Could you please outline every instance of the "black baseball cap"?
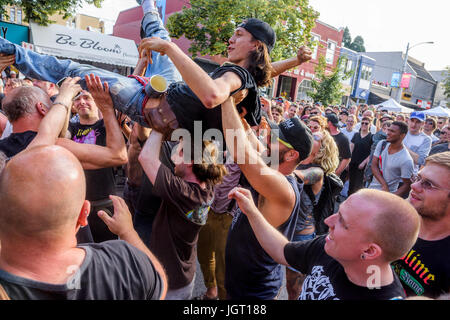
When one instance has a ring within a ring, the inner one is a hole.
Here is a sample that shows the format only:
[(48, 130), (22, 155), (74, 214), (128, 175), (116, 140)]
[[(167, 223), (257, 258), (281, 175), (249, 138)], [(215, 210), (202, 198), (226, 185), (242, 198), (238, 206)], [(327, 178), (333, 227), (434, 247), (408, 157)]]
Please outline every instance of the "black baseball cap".
[(271, 26), (267, 23), (258, 19), (254, 18), (248, 18), (238, 26), (243, 28), (250, 32), (254, 38), (265, 43), (270, 53), (275, 45), (276, 39), (276, 35), (274, 31)]
[(278, 133), (277, 137), (280, 142), (287, 147), (295, 150), (299, 152), (300, 161), (306, 159), (310, 154), (312, 149), (313, 143), (313, 136), (310, 130), (301, 120), (296, 117), (283, 121), (278, 125), (273, 122), (269, 121), (269, 126), (271, 127), (271, 131), (275, 133), (276, 128)]
[(326, 117), (328, 121), (332, 123), (335, 127), (340, 128), (339, 121), (339, 120), (336, 114), (334, 113), (328, 113), (330, 114), (326, 114)]

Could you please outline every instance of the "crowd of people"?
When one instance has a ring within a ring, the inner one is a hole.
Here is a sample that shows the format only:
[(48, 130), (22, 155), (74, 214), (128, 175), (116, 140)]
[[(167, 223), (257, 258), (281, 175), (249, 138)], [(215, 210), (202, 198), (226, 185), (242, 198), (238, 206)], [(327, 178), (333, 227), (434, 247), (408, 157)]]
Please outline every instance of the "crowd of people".
[[(450, 163), (448, 118), (426, 117), (423, 113), (399, 114), (379, 110), (368, 104), (346, 106), (261, 97), (258, 90), (284, 71), (311, 60), (312, 50), (302, 46), (293, 58), (271, 63), (269, 55), (276, 42), (275, 31), (266, 23), (253, 17), (242, 22), (228, 41), (228, 61), (209, 75), (171, 42), (152, 1), (144, 0), (139, 62), (130, 77), (29, 51), (0, 38), (0, 69), (13, 65), (27, 78), (18, 80), (17, 73), (8, 72), (1, 95), (0, 130), (0, 299), (62, 299), (277, 300), (285, 280), (289, 300), (341, 300), (403, 299), (415, 296), (433, 299), (447, 299), (450, 288), (450, 228)], [(207, 290), (203, 295), (192, 297), (198, 260)], [(164, 77), (168, 85), (165, 93), (158, 93), (152, 80), (156, 74)], [(127, 179), (122, 192), (117, 191), (117, 173), (122, 169)]]

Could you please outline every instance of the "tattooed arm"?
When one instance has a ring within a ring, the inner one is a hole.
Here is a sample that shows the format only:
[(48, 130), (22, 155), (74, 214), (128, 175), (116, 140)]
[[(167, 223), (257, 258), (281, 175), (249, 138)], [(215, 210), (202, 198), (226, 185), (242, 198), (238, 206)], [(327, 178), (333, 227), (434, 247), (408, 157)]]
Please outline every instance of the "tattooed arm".
[(321, 168), (315, 167), (314, 167), (304, 170), (295, 170), (294, 173), (298, 177), (303, 180), (304, 184), (307, 185), (312, 185), (312, 189), (314, 194), (318, 194), (318, 193), (321, 189), (323, 184), (324, 172)]

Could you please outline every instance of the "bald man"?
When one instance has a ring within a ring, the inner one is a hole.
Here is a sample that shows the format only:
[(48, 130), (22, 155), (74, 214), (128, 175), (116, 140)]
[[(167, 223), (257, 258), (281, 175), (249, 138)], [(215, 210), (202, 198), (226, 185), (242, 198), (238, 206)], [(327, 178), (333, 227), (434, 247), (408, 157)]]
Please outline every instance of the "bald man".
[[(66, 299), (70, 300), (99, 299), (163, 299), (166, 291), (166, 280), (163, 269), (157, 260), (141, 241), (132, 226), (130, 214), (121, 198), (111, 197), (115, 205), (115, 215), (107, 220), (110, 228), (120, 236), (122, 240), (109, 241), (99, 244), (88, 244), (77, 247), (76, 234), (79, 228), (87, 224), (87, 218), (91, 205), (85, 200), (86, 184), (82, 166), (72, 153), (61, 147), (52, 145), (37, 145), (20, 153), (9, 161), (0, 175), (0, 201), (2, 208), (0, 215), (0, 284), (11, 299)], [(43, 164), (38, 166), (30, 166), (34, 163)], [(105, 213), (101, 211), (100, 216), (104, 218)]]
[(352, 195), (340, 205), (339, 212), (327, 218), (325, 222), (330, 228), (329, 234), (317, 237), (313, 240), (300, 242), (290, 242), (266, 221), (255, 205), (248, 190), (237, 188), (230, 192), (229, 197), (236, 199), (241, 209), (247, 216), (259, 242), (266, 252), (278, 263), (292, 267), (307, 275), (298, 300), (379, 300), (400, 299), (405, 297), (404, 291), (398, 278), (390, 267), (391, 262), (403, 256), (414, 244), (418, 236), (420, 221), (419, 216), (411, 204), (397, 196), (382, 191), (363, 189)]

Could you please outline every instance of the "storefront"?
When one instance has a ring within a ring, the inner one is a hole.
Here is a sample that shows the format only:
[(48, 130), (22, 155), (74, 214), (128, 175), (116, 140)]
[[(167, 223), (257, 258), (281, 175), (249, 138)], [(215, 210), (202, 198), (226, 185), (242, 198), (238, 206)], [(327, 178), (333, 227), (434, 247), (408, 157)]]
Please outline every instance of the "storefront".
[(31, 22), (31, 37), (32, 49), (39, 53), (55, 56), (61, 58), (68, 58), (78, 62), (88, 64), (125, 75), (131, 74), (133, 69), (136, 65), (138, 58), (138, 51), (135, 43), (131, 40), (107, 35), (95, 32), (69, 28), (55, 24), (47, 26), (41, 26)]

